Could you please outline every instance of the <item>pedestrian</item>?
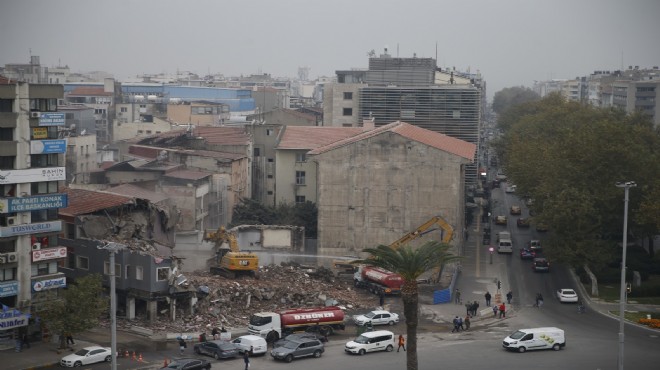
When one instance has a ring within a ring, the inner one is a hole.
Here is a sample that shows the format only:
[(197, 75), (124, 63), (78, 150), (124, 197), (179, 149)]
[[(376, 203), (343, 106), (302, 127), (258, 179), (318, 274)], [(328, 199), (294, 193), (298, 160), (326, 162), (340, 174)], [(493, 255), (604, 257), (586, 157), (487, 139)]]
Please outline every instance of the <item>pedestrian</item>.
[(491, 303), (491, 295), (488, 290), (485, 295), (486, 305), (486, 306), (490, 307)]
[(471, 316), (475, 317), (477, 316), (477, 312), (478, 312), (479, 305), (478, 301), (475, 300), (473, 306), (473, 315)]
[(459, 317), (458, 320), (458, 325), (460, 330), (465, 330), (464, 325), (464, 323), (462, 317)]
[(243, 357), (245, 365), (245, 370), (248, 370), (250, 365), (250, 362), (249, 355), (248, 351), (245, 351), (243, 355)]
[(405, 339), (403, 335), (401, 333), (398, 338), (398, 346), (397, 353), (402, 347), (405, 353), (406, 350), (405, 345)]
[(27, 333), (24, 333), (22, 336), (22, 347), (26, 348), (30, 348), (29, 337)]
[(458, 316), (456, 316), (453, 320), (453, 326), (452, 333), (460, 331), (459, 330), (459, 325)]
[(67, 345), (72, 344), (70, 345), (75, 345), (75, 343), (71, 333), (69, 332), (68, 331), (65, 335), (66, 339), (66, 343)]
[(219, 338), (219, 334), (220, 332), (218, 328), (216, 327), (215, 326), (212, 330), (211, 334), (212, 334), (214, 340), (220, 339)]
[(541, 293), (538, 293), (537, 300), (538, 300), (538, 304), (537, 305), (539, 309), (543, 304), (543, 295), (542, 297)]
[(499, 316), (500, 318), (504, 317), (505, 319), (506, 315), (506, 307), (504, 303), (504, 301), (499, 307)]
[(466, 305), (465, 303), (466, 310), (466, 314), (469, 315), (471, 314), (472, 308), (472, 303), (469, 301), (467, 301)]
[(511, 304), (512, 296), (512, 291), (508, 291), (507, 295), (506, 293), (507, 303), (510, 304)]
[(461, 297), (460, 299), (461, 294), (459, 289), (457, 287), (455, 290), (455, 304), (461, 304)]
[(468, 315), (467, 314), (464, 320), (465, 328), (465, 330), (469, 330), (470, 328), (471, 323), (470, 322), (470, 316)]
[(204, 332), (199, 335), (199, 342), (201, 342), (202, 343), (207, 341), (206, 335), (205, 332)]
[(379, 306), (382, 307), (384, 306), (384, 295), (383, 291), (380, 291), (379, 296)]
[(498, 307), (497, 305), (493, 305), (492, 309), (494, 314), (494, 317), (497, 317), (498, 311)]
[(183, 337), (179, 337), (178, 340), (178, 342), (180, 350), (180, 355), (183, 355), (184, 353), (184, 351), (187, 346), (187, 344)]

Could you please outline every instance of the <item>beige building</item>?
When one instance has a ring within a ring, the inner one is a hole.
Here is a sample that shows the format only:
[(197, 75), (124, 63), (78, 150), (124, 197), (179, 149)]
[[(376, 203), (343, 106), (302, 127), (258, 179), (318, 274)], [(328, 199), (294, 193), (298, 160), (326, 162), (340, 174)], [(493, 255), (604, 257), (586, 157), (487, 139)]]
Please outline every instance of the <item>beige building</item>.
[[(439, 215), (457, 230), (464, 230), (465, 191), (464, 178), (465, 166), (473, 161), (476, 149), (474, 144), (401, 122), (395, 122), (307, 152), (309, 157), (317, 166), (318, 212), (318, 255), (359, 255), (364, 248), (391, 243), (434, 216)], [(462, 238), (461, 233), (456, 233), (454, 239)]]
[(230, 115), (229, 106), (225, 104), (206, 102), (182, 102), (178, 104), (167, 104), (167, 119), (178, 124), (191, 124), (197, 126), (207, 126), (220, 125), (229, 121)]
[(96, 135), (82, 135), (78, 136), (69, 136), (67, 139), (66, 166), (67, 175), (69, 183), (80, 184), (89, 183), (90, 179), (90, 173), (96, 170), (98, 166), (96, 161), (97, 157), (96, 148)]
[(131, 139), (145, 137), (171, 131), (174, 129), (180, 129), (180, 127), (174, 126), (169, 122), (163, 119), (153, 117), (151, 121), (147, 122), (141, 121), (142, 120), (124, 122), (119, 120), (115, 121), (113, 133), (114, 142)]

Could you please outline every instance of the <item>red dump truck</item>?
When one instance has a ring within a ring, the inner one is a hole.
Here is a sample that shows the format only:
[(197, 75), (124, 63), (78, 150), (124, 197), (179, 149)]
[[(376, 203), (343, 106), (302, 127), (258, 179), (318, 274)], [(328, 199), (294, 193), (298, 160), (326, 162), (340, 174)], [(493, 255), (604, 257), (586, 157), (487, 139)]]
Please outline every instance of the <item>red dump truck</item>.
[(344, 319), (344, 312), (339, 306), (331, 306), (327, 307), (323, 307), (291, 309), (279, 312), (262, 312), (253, 314), (250, 318), (248, 329), (249, 334), (257, 335), (265, 338), (267, 342), (274, 342), (283, 337), (294, 332), (314, 330), (325, 336), (332, 334), (336, 330), (342, 330), (345, 328)]
[(359, 266), (354, 275), (354, 283), (355, 287), (364, 288), (375, 294), (395, 295), (401, 293), (401, 288), (403, 284), (403, 279), (400, 275), (377, 267), (367, 266)]

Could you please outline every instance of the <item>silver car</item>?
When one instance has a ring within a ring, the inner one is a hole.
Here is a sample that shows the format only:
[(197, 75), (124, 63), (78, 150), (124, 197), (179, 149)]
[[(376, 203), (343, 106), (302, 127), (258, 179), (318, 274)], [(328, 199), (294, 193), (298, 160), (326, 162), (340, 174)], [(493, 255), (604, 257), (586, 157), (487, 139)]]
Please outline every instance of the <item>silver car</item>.
[(271, 356), (275, 359), (282, 360), (286, 362), (290, 362), (295, 358), (310, 356), (317, 358), (324, 352), (324, 346), (322, 342), (317, 339), (301, 339), (299, 340), (287, 340), (282, 346), (274, 348), (271, 352)]

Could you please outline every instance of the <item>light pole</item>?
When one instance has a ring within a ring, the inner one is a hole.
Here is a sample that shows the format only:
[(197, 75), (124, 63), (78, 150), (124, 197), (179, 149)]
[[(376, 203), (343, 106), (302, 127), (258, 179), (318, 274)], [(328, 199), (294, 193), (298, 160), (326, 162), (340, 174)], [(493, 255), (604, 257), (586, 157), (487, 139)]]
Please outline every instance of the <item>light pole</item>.
[(109, 265), (108, 274), (110, 281), (110, 299), (111, 303), (110, 305), (111, 327), (111, 370), (117, 370), (117, 355), (116, 332), (116, 290), (115, 285), (116, 281), (115, 270), (115, 253), (125, 247), (124, 245), (113, 242), (107, 242), (97, 247), (98, 249), (107, 250), (109, 253)]
[(619, 334), (618, 369), (623, 370), (624, 368), (624, 324), (625, 316), (626, 294), (626, 262), (627, 240), (628, 207), (629, 199), (629, 188), (637, 186), (635, 182), (631, 181), (621, 182), (616, 183), (616, 187), (624, 188), (624, 210), (623, 233), (622, 259), (621, 266), (621, 279), (620, 294), (619, 317)]

